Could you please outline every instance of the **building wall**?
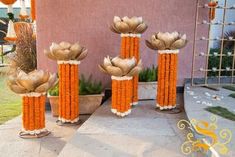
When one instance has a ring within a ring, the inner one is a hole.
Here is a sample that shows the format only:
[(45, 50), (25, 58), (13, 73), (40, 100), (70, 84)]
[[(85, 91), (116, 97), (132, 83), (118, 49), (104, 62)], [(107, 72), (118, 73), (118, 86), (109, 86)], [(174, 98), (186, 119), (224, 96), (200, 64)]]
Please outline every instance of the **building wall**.
[[(102, 63), (104, 56), (115, 56), (119, 54), (120, 44), (120, 36), (111, 32), (108, 26), (112, 21), (115, 15), (122, 16), (142, 16), (149, 26), (148, 30), (143, 34), (140, 49), (141, 57), (145, 67), (157, 64), (157, 57), (156, 53), (145, 46), (144, 40), (149, 38), (154, 32), (161, 31), (177, 31), (186, 33), (189, 40), (189, 42), (186, 48), (182, 49), (179, 55), (179, 64), (178, 85), (182, 86), (183, 84), (184, 78), (190, 78), (191, 74), (192, 58), (192, 52), (194, 33), (194, 26), (196, 7), (196, 0), (117, 0), (64, 0), (41, 0), (37, 2), (37, 24), (38, 64), (38, 68), (44, 69), (52, 71), (57, 71), (57, 66), (56, 62), (50, 60), (45, 57), (43, 53), (43, 49), (48, 49), (51, 43), (54, 42), (66, 41), (73, 42), (79, 41), (83, 45), (89, 49), (89, 56), (80, 64), (80, 72), (86, 75), (92, 74), (94, 79), (101, 80), (106, 87), (110, 85), (110, 76), (104, 74), (99, 71), (97, 64)], [(206, 12), (202, 12), (201, 16), (206, 16)], [(206, 2), (206, 0), (201, 0)]]

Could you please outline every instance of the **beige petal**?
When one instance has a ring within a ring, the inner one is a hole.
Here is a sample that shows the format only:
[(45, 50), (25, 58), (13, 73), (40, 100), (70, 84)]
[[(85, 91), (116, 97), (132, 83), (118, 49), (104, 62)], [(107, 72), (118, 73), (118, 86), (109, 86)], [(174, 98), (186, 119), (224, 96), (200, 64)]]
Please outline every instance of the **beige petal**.
[(60, 50), (52, 52), (52, 55), (55, 56), (56, 59), (59, 60), (69, 60), (70, 56), (70, 51), (68, 50)]
[(105, 69), (104, 65), (98, 65), (99, 68), (101, 72), (108, 74), (108, 73)]
[(71, 51), (71, 58), (72, 60), (76, 59), (76, 56), (80, 55), (80, 54), (82, 51), (82, 47), (77, 43), (76, 43), (72, 45), (70, 49)]
[(120, 21), (122, 22), (118, 22), (114, 24), (114, 25), (116, 29), (117, 31), (118, 29), (118, 32), (124, 33), (128, 33), (130, 29), (127, 23)]
[(16, 84), (16, 76), (12, 75), (11, 74), (8, 78), (8, 81), (7, 82), (11, 84)]
[(63, 42), (65, 41), (61, 42), (59, 45), (63, 48), (61, 49), (68, 49), (72, 46), (71, 45), (69, 42)]
[(48, 80), (49, 85), (51, 85), (51, 86), (55, 84), (56, 83), (58, 78), (57, 79), (57, 74), (55, 72), (54, 74), (50, 74), (50, 76)]
[(56, 60), (56, 59), (52, 54), (50, 51), (46, 50), (44, 50), (44, 53), (49, 59)]
[(29, 92), (34, 91), (35, 87), (35, 80), (23, 79), (21, 80), (17, 80), (16, 83), (25, 88), (26, 89), (28, 90), (26, 91), (31, 91)]
[(158, 48), (153, 46), (150, 41), (146, 40), (145, 39), (145, 43), (147, 46), (148, 47), (151, 49), (156, 50), (158, 50)]
[(56, 43), (53, 42), (50, 47), (50, 50), (51, 52), (61, 50), (63, 48), (61, 46)]
[(176, 41), (171, 45), (170, 49), (173, 50), (180, 49), (186, 46), (187, 41), (183, 39), (180, 39)]
[(144, 23), (141, 23), (141, 25), (140, 23), (134, 31), (134, 33), (138, 33), (142, 34), (143, 33), (147, 30), (148, 26)]
[(159, 50), (167, 49), (166, 48), (165, 44), (162, 40), (156, 39), (156, 36), (154, 35), (151, 37), (151, 45)]
[(121, 18), (118, 16), (114, 16), (113, 22), (116, 23), (121, 21)]
[(44, 73), (41, 79), (40, 84), (42, 84), (48, 81), (50, 77), (50, 73), (48, 71), (44, 72)]
[(139, 19), (136, 17), (132, 17), (131, 19), (127, 18), (124, 17), (123, 20), (125, 22), (128, 24), (131, 31), (134, 31), (140, 23), (139, 24)]
[(116, 29), (114, 25), (110, 25), (109, 27), (111, 31), (115, 33), (120, 34), (120, 32)]
[(157, 34), (157, 38), (163, 42), (164, 42), (166, 49), (169, 49), (172, 44), (175, 40), (175, 35), (174, 34), (170, 34), (169, 32), (164, 33), (160, 32)]
[(104, 67), (111, 66), (112, 66), (112, 64), (111, 60), (109, 56), (108, 56), (104, 58)]
[(134, 57), (131, 59), (122, 59), (118, 57), (116, 57), (112, 59), (113, 66), (114, 64), (115, 66), (120, 68), (122, 70), (122, 74), (125, 75), (135, 66), (136, 62), (135, 58)]
[(135, 76), (139, 74), (142, 69), (140, 66), (137, 66), (133, 68), (127, 75), (128, 76)]
[(84, 48), (83, 48), (81, 53), (76, 57), (76, 60), (80, 61), (84, 59), (87, 55), (88, 53), (88, 49)]
[(48, 82), (45, 83), (39, 86), (35, 89), (35, 92), (40, 93), (42, 93), (47, 92), (47, 91), (49, 88), (50, 87)]
[(108, 66), (107, 65), (106, 70), (110, 75), (115, 76), (122, 76), (122, 70), (120, 68), (112, 66)]
[(20, 86), (14, 84), (12, 85), (10, 84), (8, 85), (10, 89), (14, 92), (18, 94), (22, 94), (27, 93), (29, 92), (24, 88), (23, 88)]

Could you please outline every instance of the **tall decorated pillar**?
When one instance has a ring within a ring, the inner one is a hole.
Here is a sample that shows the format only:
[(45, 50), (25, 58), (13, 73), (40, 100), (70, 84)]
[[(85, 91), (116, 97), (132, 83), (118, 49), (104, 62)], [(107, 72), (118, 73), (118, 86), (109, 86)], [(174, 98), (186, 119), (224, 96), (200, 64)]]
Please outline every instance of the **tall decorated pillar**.
[(23, 138), (37, 138), (45, 136), (49, 134), (50, 132), (46, 129), (45, 124), (45, 109), (46, 93), (49, 89), (55, 85), (57, 81), (57, 77), (56, 74), (52, 74), (48, 72), (45, 72), (41, 70), (35, 70), (27, 74), (23, 71), (18, 69), (15, 73), (9, 76), (8, 83), (9, 88), (14, 92), (21, 95), (22, 97), (22, 120), (23, 124), (22, 126), (22, 130), (19, 135)]
[(47, 57), (53, 60), (57, 61), (58, 65), (59, 81), (59, 113), (58, 124), (77, 124), (79, 120), (79, 76), (79, 67), (80, 61), (86, 57), (87, 55), (87, 50), (85, 47), (81, 47), (79, 43), (71, 44), (67, 42), (62, 42), (58, 44), (56, 43), (52, 43), (51, 47), (50, 45), (50, 50), (45, 50), (44, 52)]
[(132, 88), (132, 83), (133, 83), (132, 79), (133, 77), (138, 75), (141, 70), (142, 66), (142, 64), (140, 60), (138, 63), (134, 57), (126, 59), (125, 59), (118, 57), (113, 58), (107, 57), (106, 57), (103, 64), (99, 65), (100, 70), (105, 73), (111, 75), (112, 83), (112, 105), (111, 112), (117, 115), (118, 116), (123, 117), (129, 115), (131, 112), (131, 108)]
[(157, 101), (156, 106), (161, 110), (170, 110), (176, 108), (176, 95), (177, 79), (177, 75), (178, 57), (179, 49), (183, 48), (186, 44), (187, 42), (185, 33), (184, 36), (177, 32), (169, 33), (168, 32), (164, 33), (160, 32), (153, 35), (152, 36), (150, 40), (146, 40), (146, 45), (150, 48), (154, 50), (157, 50), (158, 54), (158, 76), (157, 97)]
[[(130, 18), (126, 16), (122, 18), (115, 16), (113, 22), (113, 23), (110, 28), (114, 33), (120, 34), (121, 38), (121, 42), (120, 57), (123, 58), (130, 58), (134, 57), (138, 63), (139, 59), (140, 60), (139, 44), (140, 42), (141, 34), (144, 33), (147, 28), (147, 26), (143, 20), (142, 17), (134, 17)], [(138, 103), (138, 75), (137, 75), (132, 78), (132, 91), (133, 95), (131, 99), (131, 104), (133, 105), (137, 105)]]

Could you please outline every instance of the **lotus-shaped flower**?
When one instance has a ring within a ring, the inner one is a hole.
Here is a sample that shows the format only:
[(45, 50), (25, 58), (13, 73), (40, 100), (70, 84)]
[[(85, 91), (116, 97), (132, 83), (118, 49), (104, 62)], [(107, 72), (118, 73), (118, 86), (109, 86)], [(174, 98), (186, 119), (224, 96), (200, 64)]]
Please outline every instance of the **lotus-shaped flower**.
[(143, 17), (134, 17), (130, 18), (126, 16), (122, 18), (121, 18), (117, 16), (115, 16), (113, 22), (113, 23), (110, 27), (111, 31), (114, 31), (112, 32), (120, 34), (122, 33), (126, 33), (141, 34), (145, 32), (145, 31), (148, 27), (144, 22), (142, 18)]
[(45, 55), (49, 58), (53, 60), (57, 60), (66, 61), (74, 60), (79, 61), (83, 59), (87, 56), (87, 52), (88, 53), (86, 48), (79, 45), (81, 44), (78, 43), (72, 44), (68, 42), (62, 42), (58, 44), (56, 43), (52, 43), (51, 47), (50, 45), (50, 50), (44, 50)]
[(187, 43), (186, 35), (181, 35), (180, 33), (176, 32), (170, 33), (168, 32), (164, 33), (160, 32), (153, 35), (152, 36), (150, 40), (151, 41), (146, 40), (146, 45), (150, 48), (154, 50), (175, 50), (183, 48)]
[(42, 70), (35, 70), (27, 74), (21, 70), (17, 70), (15, 73), (9, 76), (8, 83), (9, 88), (14, 92), (18, 94), (25, 94), (33, 92), (38, 93), (43, 93), (47, 92), (47, 90), (54, 86), (57, 82), (57, 77), (55, 73), (54, 74), (48, 73), (50, 72), (45, 72)]
[(140, 60), (139, 63), (137, 63), (134, 57), (130, 59), (123, 59), (119, 57), (112, 58), (108, 57), (107, 57), (105, 58), (104, 59), (104, 63), (101, 65), (99, 65), (100, 70), (105, 73), (109, 74), (113, 76), (121, 77), (126, 76), (133, 76), (138, 75), (142, 68), (142, 63)]

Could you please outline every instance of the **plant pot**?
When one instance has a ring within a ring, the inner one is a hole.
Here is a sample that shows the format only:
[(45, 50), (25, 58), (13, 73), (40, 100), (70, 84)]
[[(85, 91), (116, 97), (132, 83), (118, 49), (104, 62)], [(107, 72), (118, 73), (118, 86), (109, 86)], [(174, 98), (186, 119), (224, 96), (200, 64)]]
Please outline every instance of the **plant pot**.
[[(102, 101), (104, 94), (102, 93), (103, 94), (91, 95), (80, 95), (79, 98), (79, 106), (80, 114), (92, 114), (100, 105)], [(48, 97), (51, 107), (51, 112), (54, 117), (56, 117), (60, 114), (58, 112), (59, 106), (59, 96), (52, 96), (48, 95)]]
[(79, 98), (79, 106), (80, 114), (90, 114), (94, 113), (97, 108), (101, 105), (102, 99), (104, 95), (103, 92), (102, 94), (90, 95), (80, 95)]
[(54, 117), (58, 117), (59, 113), (59, 96), (48, 96), (48, 97), (50, 104), (51, 108), (51, 112)]
[(143, 100), (156, 99), (157, 93), (157, 82), (139, 82), (138, 85), (138, 92), (139, 100)]

